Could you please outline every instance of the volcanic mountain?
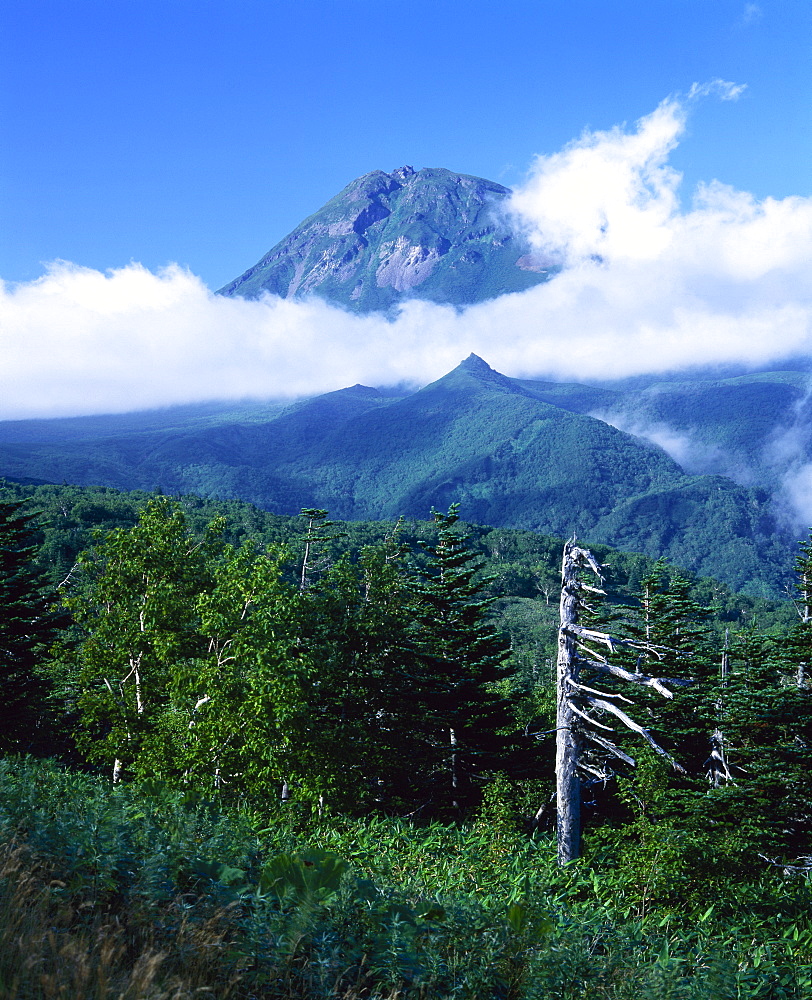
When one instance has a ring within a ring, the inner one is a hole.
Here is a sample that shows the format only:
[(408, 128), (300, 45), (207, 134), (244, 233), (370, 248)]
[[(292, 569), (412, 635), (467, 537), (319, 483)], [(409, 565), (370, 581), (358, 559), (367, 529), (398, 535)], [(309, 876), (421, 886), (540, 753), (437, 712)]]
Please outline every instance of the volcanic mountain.
[(505, 208), (511, 190), (491, 181), (439, 168), (415, 169), (405, 166), (390, 173), (377, 170), (356, 179), (273, 248), (257, 264), (219, 290), (222, 295), (256, 298), (267, 292), (285, 298), (317, 296), (356, 312), (386, 311), (411, 297), (460, 307), (526, 288), (545, 281), (557, 268), (531, 249), (525, 238), (511, 227)]

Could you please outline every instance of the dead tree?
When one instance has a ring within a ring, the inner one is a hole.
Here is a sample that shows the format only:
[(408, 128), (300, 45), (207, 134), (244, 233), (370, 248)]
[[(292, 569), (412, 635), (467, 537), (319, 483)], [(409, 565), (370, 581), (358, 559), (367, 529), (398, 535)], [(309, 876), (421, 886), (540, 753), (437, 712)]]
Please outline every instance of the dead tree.
[[(580, 808), (582, 775), (596, 776), (605, 780), (614, 773), (607, 765), (597, 766), (587, 759), (587, 749), (594, 747), (630, 766), (635, 766), (635, 760), (602, 733), (614, 733), (613, 727), (600, 720), (609, 716), (643, 738), (678, 771), (684, 771), (656, 741), (648, 730), (635, 722), (617, 703), (634, 704), (630, 699), (618, 693), (603, 691), (581, 682), (581, 669), (585, 667), (595, 672), (651, 688), (667, 699), (674, 698), (666, 684), (685, 684), (691, 681), (647, 676), (638, 668), (646, 656), (661, 658), (665, 650), (644, 641), (616, 638), (607, 633), (585, 627), (581, 622), (582, 612), (590, 610), (586, 598), (590, 593), (604, 595), (602, 588), (588, 585), (580, 579), (580, 570), (590, 569), (602, 585), (601, 568), (589, 550), (578, 546), (574, 537), (565, 544), (562, 563), (562, 581), (558, 643), (556, 748), (556, 793), (558, 862), (562, 865), (580, 857)], [(617, 645), (639, 651), (637, 669), (631, 671), (610, 662), (609, 657)]]
[[(309, 587), (311, 574), (325, 561), (322, 559), (314, 560), (314, 556), (320, 546), (341, 536), (343, 533), (335, 531), (335, 522), (328, 520), (328, 513), (325, 509), (303, 508), (300, 515), (307, 520), (303, 559), (301, 569), (299, 589), (303, 592)], [(314, 562), (320, 564), (314, 566)]]
[(733, 783), (734, 779), (728, 764), (726, 750), (726, 741), (722, 726), (724, 711), (724, 697), (728, 682), (730, 669), (728, 648), (729, 632), (725, 630), (725, 642), (721, 658), (720, 677), (720, 690), (716, 705), (717, 715), (717, 725), (711, 736), (711, 752), (705, 763), (707, 770), (707, 777), (711, 787), (717, 788), (726, 783)]

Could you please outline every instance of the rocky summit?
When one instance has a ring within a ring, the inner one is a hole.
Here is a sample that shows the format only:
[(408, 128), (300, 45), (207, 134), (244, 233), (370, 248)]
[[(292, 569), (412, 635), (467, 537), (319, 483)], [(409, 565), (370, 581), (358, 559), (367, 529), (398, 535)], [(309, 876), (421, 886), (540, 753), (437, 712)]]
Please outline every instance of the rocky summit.
[(356, 312), (388, 311), (410, 297), (459, 307), (525, 289), (548, 279), (556, 266), (533, 251), (524, 237), (512, 228), (504, 210), (509, 189), (492, 181), (439, 168), (419, 169), (405, 166), (390, 173), (378, 170), (356, 179), (273, 248), (259, 262), (221, 289), (219, 294), (255, 298), (268, 293), (291, 299), (315, 295)]

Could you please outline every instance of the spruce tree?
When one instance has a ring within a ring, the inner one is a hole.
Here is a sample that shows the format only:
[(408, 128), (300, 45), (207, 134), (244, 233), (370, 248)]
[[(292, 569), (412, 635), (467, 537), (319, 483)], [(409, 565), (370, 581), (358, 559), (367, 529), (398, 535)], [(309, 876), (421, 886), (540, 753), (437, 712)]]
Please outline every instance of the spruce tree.
[(789, 858), (809, 851), (809, 836), (812, 829), (812, 694), (808, 664), (812, 663), (812, 540), (811, 536), (801, 547), (796, 563), (796, 607), (799, 619), (787, 633), (757, 642), (738, 643), (740, 649), (734, 662), (729, 695), (730, 728), (734, 744), (733, 763), (740, 765), (739, 790), (742, 799), (739, 812), (742, 821), (755, 825), (765, 852), (778, 853)]
[(482, 561), (470, 548), (465, 535), (458, 529), (459, 515), (456, 503), (446, 513), (432, 512), (438, 530), (437, 544), (422, 544), (429, 557), (428, 565), (414, 572), (410, 585), (412, 597), (412, 646), (415, 656), (415, 681), (409, 693), (417, 737), (434, 778), (434, 796), (458, 809), (474, 797), (476, 780), (497, 767), (506, 742), (502, 733), (512, 722), (509, 703), (497, 685), (512, 672), (505, 662), (509, 653), (503, 637), (499, 635), (488, 612), (494, 599), (486, 595), (487, 581), (477, 577)]
[(42, 749), (42, 743), (46, 738), (44, 721), (47, 686), (36, 666), (56, 634), (58, 622), (42, 577), (33, 562), (36, 551), (32, 522), (37, 515), (23, 512), (23, 502), (0, 502), (0, 672), (2, 679), (0, 702), (0, 749), (4, 751), (30, 752)]
[[(700, 605), (691, 595), (691, 580), (661, 558), (641, 581), (638, 613), (632, 631), (659, 649), (656, 660), (657, 670), (661, 675), (692, 680), (681, 689), (680, 697), (666, 702), (651, 699), (654, 726), (663, 734), (673, 754), (689, 774), (704, 774), (718, 724), (718, 708), (722, 643), (717, 641), (709, 626), (710, 610)], [(654, 670), (654, 657), (650, 656), (647, 669)]]

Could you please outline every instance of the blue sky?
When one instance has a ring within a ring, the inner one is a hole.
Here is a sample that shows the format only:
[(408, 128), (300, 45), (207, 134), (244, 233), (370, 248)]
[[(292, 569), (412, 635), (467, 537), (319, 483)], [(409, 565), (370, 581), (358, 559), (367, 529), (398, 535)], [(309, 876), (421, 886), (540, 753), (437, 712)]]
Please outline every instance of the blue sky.
[(372, 169), (440, 165), (515, 185), (523, 182), (535, 154), (553, 154), (584, 131), (634, 123), (671, 94), (687, 92), (692, 83), (719, 78), (748, 86), (738, 102), (705, 100), (696, 105), (670, 165), (684, 174), (683, 200), (699, 182), (717, 179), (757, 198), (809, 195), (812, 157), (812, 6), (805, 0), (657, 0), (650, 2), (420, 0), (17, 0), (0, 8), (0, 277), (9, 282), (32, 281), (56, 258), (103, 271), (137, 261), (152, 270), (177, 261), (215, 289), (237, 275), (352, 179)]
[[(474, 352), (507, 375), (589, 381), (704, 367), (756, 370), (812, 358), (812, 57), (812, 5), (806, 0), (655, 0), (650, 2), (419, 0), (17, 0), (0, 8), (0, 419), (123, 411), (217, 399), (301, 397), (354, 385), (427, 384)], [(442, 166), (511, 185), (509, 216), (540, 250), (564, 262), (563, 271), (549, 283), (458, 311), (409, 299), (395, 316), (353, 316), (320, 300), (231, 299), (215, 294), (354, 178), (375, 169)]]

